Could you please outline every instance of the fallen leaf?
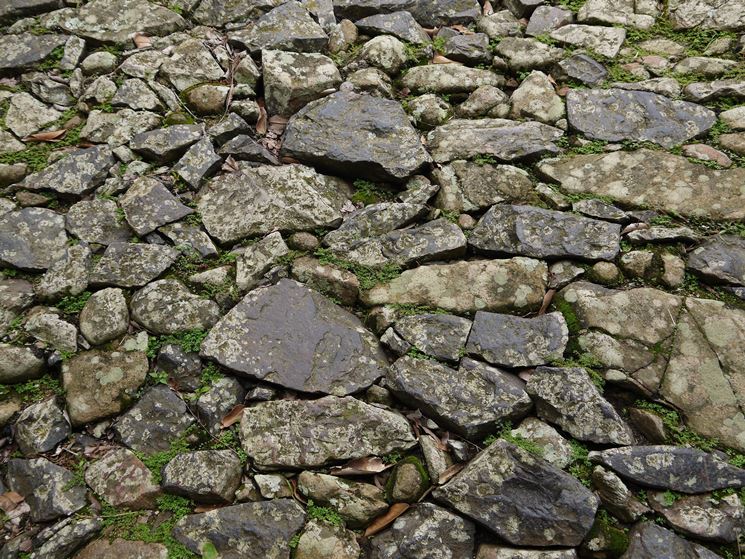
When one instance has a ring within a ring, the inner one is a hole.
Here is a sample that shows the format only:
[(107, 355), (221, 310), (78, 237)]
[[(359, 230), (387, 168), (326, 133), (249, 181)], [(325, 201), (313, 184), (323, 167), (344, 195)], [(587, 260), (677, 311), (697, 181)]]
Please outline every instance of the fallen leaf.
[(467, 35), (474, 35), (475, 33), (474, 31), (465, 26), (458, 24), (450, 26), (450, 27), (458, 31), (462, 34)]
[(235, 172), (240, 171), (240, 167), (232, 156), (228, 156), (225, 161), (221, 168), (224, 172)]
[(639, 222), (633, 223), (627, 226), (622, 230), (621, 235), (625, 235), (631, 232), (638, 230), (645, 229), (649, 229), (650, 225), (646, 223)]
[(341, 476), (345, 476), (364, 475), (380, 473), (393, 465), (386, 465), (380, 457), (367, 457), (350, 460), (345, 464), (340, 466), (332, 467), (330, 471), (330, 475)]
[(135, 45), (138, 49), (146, 48), (152, 46), (152, 42), (150, 38), (143, 34), (138, 32), (134, 34), (133, 41)]
[(482, 14), (485, 16), (492, 15), (494, 12), (491, 2), (488, 0), (486, 0), (483, 5)]
[(431, 62), (434, 64), (449, 64), (456, 63), (456, 62), (446, 57), (439, 54), (435, 54)]
[(451, 479), (465, 467), (465, 464), (459, 463), (449, 467), (440, 474), (438, 478), (437, 484), (442, 485)]
[(193, 512), (196, 513), (202, 513), (207, 512), (218, 509), (223, 507), (223, 505), (213, 504), (206, 504), (204, 505), (199, 505), (195, 507)]
[(538, 315), (543, 315), (546, 311), (551, 303), (556, 291), (555, 289), (549, 289), (546, 293), (544, 297), (542, 306), (538, 312)]
[(0, 495), (0, 509), (7, 513), (15, 509), (18, 505), (24, 501), (24, 497), (17, 493), (18, 492), (9, 491)]
[(531, 370), (524, 370), (518, 373), (518, 377), (522, 380), (527, 383), (533, 375), (534, 371), (534, 369), (529, 369)]
[(222, 419), (221, 424), (222, 428), (227, 428), (239, 421), (242, 417), (245, 406), (241, 404), (238, 404)]
[(40, 132), (27, 136), (22, 140), (27, 141), (50, 142), (54, 142), (62, 138), (68, 131), (63, 129), (60, 130)]
[(256, 124), (256, 133), (262, 135), (266, 134), (268, 127), (268, 116), (263, 99), (257, 99), (257, 103), (259, 107), (259, 117)]
[(566, 96), (570, 90), (571, 89), (567, 86), (562, 86), (556, 90), (557, 94), (558, 95), (562, 97)]
[(411, 507), (408, 503), (395, 503), (389, 509), (387, 513), (375, 519), (366, 529), (364, 533), (364, 537), (369, 537), (378, 533), (384, 529)]

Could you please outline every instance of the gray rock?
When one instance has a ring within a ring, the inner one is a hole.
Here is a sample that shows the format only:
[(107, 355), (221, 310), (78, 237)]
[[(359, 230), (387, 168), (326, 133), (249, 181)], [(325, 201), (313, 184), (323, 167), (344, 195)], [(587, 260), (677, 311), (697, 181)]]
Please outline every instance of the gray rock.
[[(399, 182), (423, 169), (431, 161), (416, 132), (411, 126), (406, 115), (398, 102), (347, 92), (337, 92), (325, 98), (308, 104), (290, 119), (285, 132), (281, 153), (334, 173), (368, 179)], [(361, 143), (355, 140), (363, 136), (369, 139), (366, 143)]]
[(564, 25), (572, 23), (574, 17), (571, 11), (560, 7), (548, 6), (543, 5), (537, 7), (532, 14), (525, 30), (525, 34), (534, 37), (549, 33), (554, 30)]
[(583, 53), (575, 53), (557, 63), (555, 70), (560, 79), (575, 80), (588, 85), (596, 85), (601, 83), (606, 79), (608, 72), (606, 68), (601, 64), (588, 55)]
[(71, 422), (75, 427), (120, 413), (131, 402), (135, 392), (145, 380), (148, 370), (148, 360), (143, 352), (111, 352), (100, 350), (93, 350), (77, 354), (62, 364), (62, 383), (64, 388), (68, 414)]
[(251, 555), (268, 559), (284, 559), (290, 556), (290, 540), (304, 525), (306, 516), (302, 508), (293, 499), (280, 499), (266, 502), (247, 503), (226, 507), (200, 514), (192, 514), (181, 519), (174, 528), (173, 533), (174, 537), (191, 551), (198, 554), (204, 549), (205, 542), (211, 542), (222, 559), (239, 559)]
[(0, 383), (5, 385), (14, 384), (41, 377), (45, 370), (45, 361), (41, 352), (30, 347), (12, 345), (8, 344), (0, 344)]
[(0, 20), (4, 23), (13, 21), (22, 17), (32, 16), (57, 9), (63, 6), (59, 0), (7, 0), (0, 9)]
[(669, 524), (682, 534), (693, 538), (722, 543), (733, 543), (737, 541), (739, 530), (739, 525), (742, 521), (743, 507), (739, 497), (735, 494), (726, 496), (719, 499), (709, 495), (699, 495), (676, 498), (671, 504), (668, 493), (655, 492), (647, 497), (651, 507), (665, 518)]
[[(481, 11), (479, 4), (477, 0), (415, 0), (414, 4), (409, 8), (412, 14), (418, 22), (422, 25), (430, 27), (436, 27), (445, 26), (453, 24), (471, 24), (480, 15)], [(361, 0), (351, 0), (358, 2)]]
[(224, 377), (213, 382), (206, 392), (201, 394), (194, 405), (197, 416), (212, 436), (218, 436), (223, 428), (222, 419), (237, 405), (244, 401), (246, 391), (236, 379), (228, 377)]
[(561, 27), (550, 33), (551, 38), (560, 42), (573, 46), (589, 49), (603, 56), (610, 58), (616, 57), (626, 37), (626, 30), (622, 28), (598, 26), (574, 24), (570, 24)]
[(139, 177), (119, 199), (119, 203), (129, 224), (136, 233), (143, 236), (166, 224), (180, 219), (192, 213), (192, 209), (183, 204), (157, 179), (150, 177)]
[(87, 466), (85, 473), (85, 481), (95, 493), (106, 499), (107, 503), (115, 507), (121, 507), (132, 510), (154, 508), (157, 498), (160, 494), (160, 488), (153, 480), (153, 474), (143, 462), (130, 450), (123, 448), (116, 448), (107, 452), (99, 459)]
[[(182, 179), (194, 189), (198, 189), (201, 185), (202, 181), (215, 173), (220, 169), (222, 162), (222, 158), (215, 153), (212, 143), (209, 139), (204, 138), (192, 145), (176, 164), (173, 169)], [(238, 118), (234, 113), (230, 113)]]
[(429, 133), (428, 142), (434, 162), (443, 163), (460, 159), (470, 159), (481, 155), (492, 156), (503, 161), (508, 161), (537, 158), (542, 155), (557, 153), (559, 148), (553, 143), (563, 135), (562, 130), (536, 122), (519, 122), (502, 119), (483, 119), (473, 120), (455, 119)]
[(106, 288), (93, 293), (80, 313), (79, 318), (80, 331), (89, 343), (93, 345), (99, 345), (120, 337), (126, 333), (129, 325), (129, 314), (127, 304), (122, 290), (117, 288)]
[(256, 20), (252, 26), (229, 34), (230, 41), (238, 44), (249, 50), (252, 54), (260, 51), (269, 49), (300, 52), (318, 52), (326, 48), (328, 37), (322, 28), (299, 2), (292, 0), (278, 6)]
[[(63, 35), (51, 34), (38, 35), (29, 33), (4, 34), (0, 39), (0, 74), (6, 74), (32, 68), (51, 54), (54, 49), (63, 46), (67, 38)], [(0, 10), (5, 10), (8, 4), (3, 4)]]
[(745, 196), (740, 187), (745, 177), (745, 172), (737, 168), (729, 170), (715, 170), (690, 162), (686, 158), (661, 151), (641, 149), (631, 152), (621, 151), (609, 154), (581, 155), (559, 160), (551, 160), (537, 164), (539, 172), (555, 181), (560, 183), (563, 191), (572, 194), (582, 193), (608, 196), (625, 205), (650, 208), (683, 215), (707, 217), (718, 220), (740, 220), (745, 218)]
[(620, 249), (620, 225), (559, 212), (528, 206), (495, 205), (484, 215), (473, 230), (468, 240), (469, 245), (483, 252), (501, 254), (511, 254), (542, 258), (563, 258), (570, 257), (594, 260), (614, 260)]
[(215, 451), (197, 451), (180, 454), (172, 459), (163, 469), (163, 479), (162, 486), (164, 491), (186, 497), (197, 502), (212, 503), (231, 503), (241, 482), (242, 467), (240, 459), (233, 450), (219, 450)]
[(161, 101), (142, 79), (132, 78), (124, 81), (111, 100), (112, 106), (125, 106), (135, 110), (157, 111), (163, 108)]
[(490, 14), (478, 18), (476, 24), (476, 29), (481, 32), (486, 33), (492, 39), (501, 39), (504, 37), (509, 37), (521, 35), (523, 27), (519, 20), (508, 10), (500, 10)]
[(178, 391), (197, 391), (201, 386), (201, 380), (202, 364), (199, 358), (198, 353), (185, 351), (179, 344), (165, 344), (159, 351), (156, 359), (156, 363), (159, 370), (166, 372), (169, 376), (169, 381)]
[(519, 549), (491, 544), (481, 544), (478, 549), (476, 559), (577, 559), (577, 555), (576, 551), (572, 549), (562, 550), (547, 550), (543, 549), (539, 550)]
[(265, 163), (273, 165), (279, 165), (279, 160), (261, 144), (247, 134), (239, 134), (225, 143), (219, 150), (220, 155), (228, 155), (237, 160), (246, 161), (253, 163)]
[(24, 92), (13, 94), (10, 100), (9, 105), (5, 115), (5, 126), (13, 132), (17, 137), (24, 137), (39, 131), (48, 125), (56, 121), (61, 117), (61, 113), (56, 110), (49, 107), (32, 96)]
[(698, 544), (690, 542), (678, 536), (673, 532), (652, 522), (644, 522), (634, 526), (629, 534), (629, 547), (621, 559), (722, 559), (719, 555)]
[(207, 128), (207, 134), (217, 146), (221, 146), (234, 137), (243, 134), (247, 134), (251, 130), (247, 122), (236, 114), (231, 111), (225, 118), (218, 122)]
[(608, 401), (603, 398), (585, 370), (581, 368), (538, 367), (531, 375), (525, 388), (536, 404), (536, 410), (539, 417), (557, 425), (577, 439), (602, 444), (629, 445), (633, 443), (633, 437), (630, 428)]
[(197, 5), (192, 14), (192, 18), (197, 22), (203, 25), (218, 27), (234, 22), (239, 22), (250, 21), (272, 9), (278, 3), (274, 0), (253, 0), (236, 2), (228, 0), (204, 0)]
[(405, 316), (397, 320), (395, 324), (395, 330), (404, 340), (421, 351), (438, 359), (449, 361), (458, 361), (462, 355), (471, 327), (471, 321), (465, 318), (444, 314), (415, 314), (409, 316)]
[(358, 20), (354, 23), (360, 31), (367, 35), (390, 35), (407, 42), (415, 44), (426, 44), (431, 42), (430, 37), (416, 21), (409, 11), (397, 11), (392, 13), (371, 15)]
[(44, 401), (31, 405), (23, 410), (16, 421), (14, 437), (21, 451), (26, 456), (31, 456), (53, 450), (57, 444), (66, 439), (71, 432), (70, 426), (61, 409), (53, 397)]
[(544, 262), (526, 258), (514, 258), (506, 260), (479, 260), (463, 261), (450, 264), (437, 264), (421, 266), (404, 272), (398, 277), (385, 284), (377, 286), (361, 295), (362, 302), (370, 306), (386, 304), (420, 305), (447, 310), (456, 313), (471, 313), (481, 310), (496, 312), (524, 311), (539, 308), (543, 300), (547, 278), (547, 268)]
[(322, 242), (328, 246), (347, 252), (358, 241), (381, 236), (394, 230), (402, 228), (410, 224), (417, 218), (421, 216), (425, 210), (425, 206), (421, 204), (386, 202), (371, 204), (347, 216), (342, 224), (333, 231), (326, 234)]
[(647, 29), (654, 25), (655, 19), (659, 12), (655, 4), (641, 2), (637, 3), (633, 0), (623, 0), (619, 2), (612, 2), (608, 0), (588, 0), (580, 9), (578, 13), (578, 21), (585, 23), (614, 24)]
[(174, 48), (171, 57), (163, 61), (160, 72), (177, 90), (182, 91), (201, 83), (219, 80), (224, 77), (224, 72), (202, 40), (191, 39), (183, 42)]
[(24, 327), (25, 331), (44, 344), (62, 352), (74, 353), (77, 349), (77, 330), (73, 324), (59, 318), (57, 314), (53, 312), (49, 312), (41, 307), (38, 311), (30, 315), (25, 322)]
[(51, 265), (36, 286), (36, 292), (39, 298), (45, 301), (56, 301), (67, 296), (76, 296), (82, 293), (88, 285), (91, 262), (91, 251), (87, 246), (79, 245), (72, 245), (66, 250), (64, 257)]
[(55, 262), (64, 256), (66, 248), (67, 238), (64, 227), (64, 216), (48, 209), (42, 208), (25, 208), (15, 211), (10, 211), (0, 216), (0, 263), (30, 271), (42, 271), (47, 269)]
[(103, 521), (97, 517), (73, 517), (59, 521), (53, 525), (46, 528), (37, 534), (32, 541), (35, 550), (28, 555), (29, 559), (66, 559), (78, 549), (97, 535), (103, 527)]
[(198, 125), (177, 124), (169, 127), (141, 133), (136, 135), (131, 139), (130, 146), (132, 150), (146, 158), (161, 163), (165, 163), (175, 160), (190, 146), (199, 140), (203, 134), (202, 126)]
[(745, 81), (734, 78), (728, 79), (717, 80), (710, 82), (698, 82), (687, 85), (684, 89), (684, 96), (691, 101), (702, 103), (709, 102), (724, 97), (730, 97), (738, 99), (742, 99), (745, 94)]
[(745, 27), (745, 5), (739, 0), (725, 6), (711, 0), (696, 1), (688, 0), (671, 0), (669, 7), (669, 19), (675, 29), (690, 29), (695, 27), (703, 29), (725, 29), (740, 30)]
[(643, 486), (692, 494), (728, 488), (738, 488), (745, 485), (745, 470), (734, 467), (718, 456), (694, 448), (658, 445), (656, 446), (635, 446), (590, 452), (590, 460), (613, 470), (623, 478)]
[(108, 113), (93, 109), (89, 114), (85, 124), (80, 133), (81, 139), (96, 143), (105, 143), (113, 148), (127, 144), (133, 136), (156, 128), (161, 122), (160, 116), (154, 113), (145, 111), (136, 111), (126, 108), (113, 113)]
[(168, 387), (163, 385), (158, 385), (149, 389), (131, 409), (118, 417), (113, 426), (113, 430), (117, 439), (136, 452), (147, 455), (151, 455), (170, 450), (172, 443), (180, 437), (184, 436), (189, 428), (195, 423), (184, 402), (177, 394)]
[(318, 519), (311, 519), (306, 525), (298, 541), (294, 554), (294, 559), (309, 559), (332, 556), (336, 559), (357, 559), (360, 555), (360, 547), (355, 537), (355, 533), (340, 526), (333, 525)]
[(443, 50), (443, 55), (451, 60), (467, 64), (478, 64), (490, 62), (493, 56), (489, 46), (489, 37), (483, 33), (476, 33), (465, 35), (456, 35), (448, 39), (445, 44)]
[(354, 528), (361, 528), (367, 526), (372, 520), (385, 512), (388, 508), (384, 491), (372, 484), (356, 482), (325, 474), (308, 471), (304, 471), (298, 476), (297, 483), (298, 490), (306, 497), (321, 506), (329, 506), (339, 513), (349, 527)]
[(239, 289), (247, 291), (257, 286), (265, 275), (275, 266), (279, 264), (281, 258), (287, 255), (289, 250), (279, 232), (274, 232), (246, 248), (236, 261), (236, 284)]
[(138, 243), (131, 243), (115, 242), (110, 244), (92, 271), (90, 280), (92, 284), (125, 287), (139, 287), (144, 285), (157, 277), (174, 263), (180, 254), (177, 250), (167, 246)]
[(510, 374), (469, 359), (464, 360), (457, 372), (435, 361), (417, 359), (406, 356), (396, 361), (389, 369), (386, 386), (400, 399), (408, 405), (419, 409), (444, 427), (470, 439), (477, 439), (494, 431), (500, 423), (506, 420), (518, 420), (528, 413), (532, 405), (531, 401), (524, 389), (522, 381)]
[[(256, 379), (267, 380), (295, 390), (345, 395), (367, 387), (384, 374), (387, 363), (376, 339), (355, 316), (330, 301), (320, 294), (292, 280), (283, 280), (274, 286), (254, 290), (217, 323), (202, 344), (202, 356), (213, 359), (223, 366)], [(286, 318), (291, 311), (294, 320), (288, 322)]]
[(158, 543), (147, 543), (116, 538), (112, 540), (105, 538), (100, 538), (90, 543), (75, 555), (75, 559), (117, 559), (123, 557), (136, 557), (139, 559), (168, 559), (168, 550), (165, 545)]
[(442, 559), (453, 559), (473, 557), (475, 542), (475, 527), (472, 522), (436, 505), (425, 502), (419, 504), (396, 520), (389, 529), (371, 539), (370, 546), (369, 559), (396, 559), (402, 557), (425, 557), (435, 552)]
[(358, 279), (353, 273), (329, 264), (324, 264), (319, 260), (309, 257), (302, 257), (295, 260), (292, 265), (292, 277), (312, 288), (335, 297), (344, 305), (350, 306), (354, 304), (358, 297), (360, 289), (360, 283)]
[(643, 515), (652, 512), (650, 508), (641, 502), (628, 488), (616, 474), (597, 465), (592, 471), (592, 484), (602, 502), (603, 506), (617, 518), (623, 522), (631, 523), (636, 521)]
[(496, 53), (505, 59), (510, 68), (515, 71), (539, 69), (540, 68), (547, 69), (553, 64), (558, 62), (564, 57), (565, 53), (563, 49), (551, 46), (532, 38), (508, 37), (501, 41), (496, 49)]
[(512, 118), (524, 118), (550, 124), (557, 122), (565, 116), (564, 100), (556, 93), (553, 84), (547, 75), (539, 71), (533, 71), (523, 80), (518, 88), (513, 93), (510, 99), (512, 105), (511, 114)]
[(46, 522), (75, 513), (86, 505), (86, 492), (84, 487), (74, 484), (75, 479), (73, 474), (68, 470), (49, 461), (45, 458), (39, 458), (30, 460), (14, 459), (8, 460), (6, 479), (9, 491), (14, 491), (24, 497), (26, 502), (30, 507), (30, 517), (35, 522)]
[(741, 237), (732, 235), (718, 235), (707, 240), (700, 246), (694, 249), (689, 255), (687, 263), (688, 268), (714, 281), (737, 285), (745, 285), (745, 239)]
[(187, 23), (181, 16), (170, 10), (143, 0), (94, 0), (81, 7), (61, 22), (61, 27), (69, 33), (98, 42), (126, 44), (133, 33), (138, 32), (153, 36), (167, 35), (185, 27)]
[(236, 241), (249, 236), (265, 235), (277, 230), (308, 230), (318, 227), (335, 227), (341, 222), (339, 193), (330, 178), (317, 173), (311, 168), (300, 165), (288, 165), (275, 168), (266, 166), (246, 169), (218, 177), (204, 187), (200, 194), (197, 208), (210, 235), (222, 242)]
[(567, 114), (570, 125), (590, 138), (611, 141), (631, 140), (636, 141), (650, 141), (669, 148), (679, 144), (689, 139), (706, 133), (716, 123), (716, 116), (714, 112), (704, 107), (684, 101), (674, 100), (649, 92), (614, 89), (600, 90), (571, 90), (567, 96)]
[(432, 65), (416, 66), (408, 71), (402, 80), (402, 85), (408, 88), (414, 93), (429, 93), (446, 94), (471, 92), (482, 86), (487, 85), (497, 87), (503, 86), (505, 82), (504, 77), (491, 71), (454, 64)]
[(267, 110), (270, 115), (281, 115), (290, 116), (299, 110), (308, 103), (323, 96), (324, 92), (329, 89), (335, 89), (341, 82), (341, 77), (337, 68), (331, 59), (320, 54), (309, 54), (267, 50), (262, 50), (262, 64)]
[(508, 315), (485, 312), (477, 312), (474, 318), (473, 326), (468, 337), (468, 342), (465, 349), (470, 354), (480, 356), (488, 362), (496, 365), (510, 367), (527, 367), (545, 364), (562, 357), (569, 338), (566, 322), (561, 313), (555, 312), (531, 318), (525, 318)]
[(521, 422), (517, 428), (511, 430), (511, 435), (534, 443), (540, 450), (540, 456), (555, 467), (562, 469), (569, 465), (574, 460), (573, 455), (573, 448), (568, 440), (563, 437), (558, 431), (546, 423), (535, 417), (528, 417)]
[(177, 249), (187, 256), (198, 254), (204, 258), (214, 257), (218, 255), (218, 249), (201, 227), (196, 226), (183, 222), (177, 222), (159, 228), (157, 232), (161, 233), (170, 240)]
[(497, 441), (479, 454), (459, 473), (446, 484), (433, 492), (434, 498), (476, 521), (513, 545), (542, 546), (577, 546), (592, 528), (598, 503), (598, 499), (575, 478), (527, 452), (504, 441)]
[(203, 298), (190, 292), (180, 281), (171, 279), (165, 279), (152, 282), (133, 294), (130, 304), (133, 319), (149, 331), (158, 334), (173, 334), (195, 330), (209, 330), (220, 318), (220, 308), (213, 300)]
[(259, 469), (276, 468), (308, 468), (319, 467), (332, 462), (364, 457), (372, 455), (383, 456), (395, 450), (407, 449), (415, 445), (408, 422), (403, 416), (362, 402), (351, 397), (339, 398), (331, 395), (317, 400), (278, 400), (259, 403), (244, 410), (241, 422), (241, 441), (244, 449)]

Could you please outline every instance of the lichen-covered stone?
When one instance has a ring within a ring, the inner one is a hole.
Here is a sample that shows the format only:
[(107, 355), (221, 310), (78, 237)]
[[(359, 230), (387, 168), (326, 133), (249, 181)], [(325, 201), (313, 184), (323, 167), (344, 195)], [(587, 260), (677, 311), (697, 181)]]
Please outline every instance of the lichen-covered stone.
[(242, 469), (240, 459), (233, 450), (211, 450), (182, 453), (172, 459), (163, 469), (163, 491), (183, 496), (198, 502), (213, 503), (229, 503), (233, 501), (235, 493), (240, 484)]
[(409, 316), (405, 316), (397, 320), (395, 324), (395, 330), (404, 340), (421, 351), (438, 359), (449, 361), (458, 361), (462, 355), (471, 327), (471, 321), (465, 318), (446, 314), (415, 314)]
[(678, 536), (673, 532), (652, 522), (647, 521), (636, 525), (629, 534), (629, 547), (621, 559), (660, 559), (664, 558), (707, 559), (722, 559), (719, 555), (700, 545)]
[(620, 49), (626, 38), (626, 30), (622, 28), (574, 24), (570, 24), (561, 27), (549, 33), (551, 38), (562, 43), (577, 47), (591, 49), (601, 55), (610, 58), (615, 58), (618, 54)]
[(725, 4), (721, 4), (715, 0), (672, 0), (668, 8), (669, 19), (675, 29), (690, 29), (695, 28), (724, 30), (728, 29), (735, 30), (742, 30), (745, 26), (745, 5), (742, 1), (738, 0)]
[(70, 426), (61, 409), (53, 397), (44, 401), (29, 406), (22, 411), (15, 423), (15, 440), (24, 456), (31, 456), (53, 450), (57, 444), (66, 439), (70, 432)]
[(36, 292), (40, 299), (47, 301), (56, 301), (67, 296), (76, 296), (82, 293), (88, 285), (91, 263), (91, 251), (87, 246), (77, 245), (68, 247), (63, 258), (52, 264), (45, 273), (36, 287)]
[[(56, 48), (63, 46), (67, 38), (63, 35), (53, 34), (38, 35), (30, 33), (12, 34), (8, 33), (0, 37), (0, 70), (0, 74), (4, 74), (28, 69), (41, 62)], [(0, 10), (5, 10), (8, 5), (4, 3)]]
[(160, 494), (160, 487), (153, 482), (152, 473), (138, 457), (130, 450), (123, 448), (117, 448), (109, 451), (100, 458), (89, 465), (85, 472), (85, 481), (96, 493), (105, 499), (107, 503), (115, 507), (122, 507), (128, 509), (145, 509), (154, 507), (156, 499)]
[(173, 170), (188, 184), (194, 189), (198, 189), (201, 185), (202, 181), (219, 170), (222, 163), (222, 158), (215, 153), (212, 143), (208, 138), (203, 138), (191, 146), (180, 160), (174, 165)]
[(69, 233), (83, 241), (104, 245), (108, 245), (115, 242), (126, 242), (133, 236), (133, 232), (124, 220), (117, 214), (117, 203), (111, 200), (95, 198), (91, 200), (83, 200), (71, 206), (66, 215), (66, 228)]
[(166, 224), (180, 219), (192, 213), (192, 209), (181, 203), (159, 180), (149, 177), (141, 177), (135, 181), (119, 199), (119, 203), (129, 224), (137, 234), (143, 236)]
[(687, 267), (715, 281), (737, 285), (745, 285), (745, 241), (742, 237), (731, 235), (718, 235), (707, 240), (691, 252), (688, 258)]
[(504, 85), (505, 81), (504, 77), (491, 71), (454, 64), (432, 65), (416, 66), (408, 71), (402, 80), (403, 86), (408, 88), (415, 93), (435, 93), (442, 94), (469, 93), (482, 86), (492, 86), (499, 87)]
[(8, 212), (0, 216), (0, 263), (31, 271), (42, 271), (47, 269), (56, 261), (63, 257), (66, 249), (67, 237), (64, 226), (64, 216), (48, 209), (42, 208), (25, 208), (15, 211)]
[(168, 246), (140, 243), (115, 242), (110, 244), (92, 271), (90, 280), (92, 284), (125, 287), (138, 287), (146, 284), (157, 277), (174, 263), (180, 254), (177, 250)]
[(123, 290), (116, 288), (106, 288), (93, 293), (80, 313), (79, 318), (79, 328), (84, 337), (93, 345), (100, 345), (125, 334), (129, 325), (129, 313)]
[(33, 539), (34, 550), (28, 555), (29, 559), (66, 559), (79, 548), (92, 539), (99, 533), (103, 526), (102, 520), (98, 517), (73, 517), (62, 520), (41, 530)]
[(172, 162), (185, 152), (187, 148), (199, 140), (203, 133), (201, 125), (177, 124), (168, 127), (140, 133), (135, 135), (130, 142), (131, 149), (147, 159), (162, 163)]
[(220, 318), (219, 306), (212, 300), (203, 298), (190, 292), (180, 281), (171, 279), (165, 279), (152, 282), (133, 294), (130, 304), (133, 319), (151, 332), (158, 334), (174, 334), (191, 330), (209, 330)]
[(0, 383), (5, 384), (13, 384), (37, 378), (41, 376), (44, 372), (46, 367), (42, 352), (30, 347), (12, 345), (10, 344), (0, 344)]

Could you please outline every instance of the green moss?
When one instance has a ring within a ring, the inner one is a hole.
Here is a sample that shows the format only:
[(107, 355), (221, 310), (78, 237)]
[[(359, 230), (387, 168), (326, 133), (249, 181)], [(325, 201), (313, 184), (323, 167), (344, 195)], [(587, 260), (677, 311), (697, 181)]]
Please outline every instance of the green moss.
[(156, 337), (150, 336), (148, 342), (147, 356), (152, 359), (156, 358), (162, 346), (170, 344), (178, 345), (183, 351), (191, 353), (200, 352), (202, 341), (207, 337), (208, 332), (196, 329), (181, 333)]
[(415, 347), (411, 347), (406, 354), (407, 356), (415, 359), (428, 360), (434, 360), (434, 358), (421, 351)]
[(248, 463), (248, 456), (240, 443), (239, 437), (236, 433), (235, 429), (231, 427), (222, 431), (219, 436), (210, 440), (203, 448), (210, 450), (232, 450), (239, 458), (244, 465)]
[(337, 511), (329, 507), (320, 506), (316, 505), (312, 499), (309, 499), (307, 503), (307, 513), (308, 519), (312, 519), (338, 526), (344, 526), (344, 521)]
[(599, 509), (596, 520), (587, 539), (598, 538), (605, 542), (605, 546), (606, 556), (610, 558), (617, 558), (622, 556), (626, 551), (629, 545), (629, 538), (627, 532), (622, 528), (618, 524), (608, 513), (605, 509)]
[(395, 197), (395, 193), (370, 181), (359, 179), (352, 182), (355, 192), (351, 199), (355, 203), (360, 203), (364, 205), (368, 205), (378, 203), (384, 201), (391, 201)]
[(45, 399), (50, 396), (55, 395), (60, 396), (64, 394), (64, 391), (59, 380), (48, 375), (40, 377), (42, 378), (30, 380), (20, 384), (10, 385), (0, 385), (0, 396), (6, 396), (14, 393), (20, 397), (24, 403), (34, 403)]
[(502, 439), (526, 451), (539, 457), (543, 457), (544, 453), (544, 448), (540, 445), (520, 435), (516, 435), (512, 433), (512, 423), (508, 421), (503, 423), (503, 425), (499, 433), (490, 435), (484, 439), (482, 443), (485, 448), (495, 443), (497, 440)]
[(574, 309), (570, 303), (559, 297), (555, 297), (552, 303), (555, 309), (563, 315), (570, 335), (576, 335), (581, 329), (581, 323)]
[(143, 453), (135, 452), (138, 457), (152, 473), (153, 482), (159, 484), (162, 479), (162, 469), (174, 458), (178, 455), (190, 451), (189, 445), (186, 441), (186, 435), (172, 442), (168, 451), (162, 451), (151, 455), (147, 455)]
[(482, 166), (487, 165), (494, 165), (498, 164), (498, 160), (494, 156), (487, 154), (480, 154), (473, 157), (472, 161), (478, 165)]
[(65, 297), (56, 304), (56, 307), (65, 314), (71, 315), (80, 313), (83, 309), (93, 293), (85, 291), (78, 295)]
[[(31, 172), (38, 172), (47, 166), (50, 153), (58, 149), (79, 144), (78, 143), (83, 124), (82, 124), (68, 130), (64, 137), (59, 141), (54, 143), (46, 142), (34, 144), (22, 151), (0, 155), (0, 164), (6, 164), (10, 165), (19, 163), (23, 163), (27, 164)], [(50, 130), (62, 126), (63, 118), (59, 122), (49, 126)]]
[(401, 273), (401, 267), (391, 264), (386, 264), (380, 267), (368, 267), (345, 260), (335, 255), (328, 249), (320, 248), (313, 253), (321, 263), (333, 265), (353, 273), (357, 276), (362, 290), (369, 290), (379, 284), (388, 282), (398, 277)]
[(558, 0), (558, 5), (559, 5), (575, 13), (578, 12), (581, 7), (585, 4), (585, 0)]
[(383, 462), (386, 464), (395, 464), (399, 462), (402, 458), (401, 453), (397, 451), (393, 451), (382, 457)]
[(572, 461), (568, 469), (569, 473), (578, 479), (581, 483), (587, 487), (591, 487), (591, 477), (593, 466), (589, 459), (589, 451), (585, 445), (575, 440), (571, 440), (570, 443), (572, 450)]
[(59, 67), (59, 64), (62, 59), (64, 55), (64, 46), (59, 46), (54, 48), (51, 52), (37, 67), (40, 71), (47, 71)]

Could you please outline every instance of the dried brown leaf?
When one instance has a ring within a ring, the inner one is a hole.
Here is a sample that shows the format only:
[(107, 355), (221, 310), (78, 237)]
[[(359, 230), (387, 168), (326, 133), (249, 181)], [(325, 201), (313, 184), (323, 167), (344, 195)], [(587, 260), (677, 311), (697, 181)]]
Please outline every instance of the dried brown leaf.
[(380, 532), (392, 523), (397, 518), (409, 509), (411, 505), (407, 503), (394, 503), (385, 514), (375, 519), (366, 529), (364, 533), (364, 537), (370, 537)]
[(465, 467), (465, 464), (459, 463), (451, 466), (445, 470), (439, 475), (437, 483), (439, 485), (443, 485), (451, 479)]
[(483, 5), (482, 12), (484, 16), (492, 15), (494, 12), (491, 2), (488, 0), (486, 0)]
[(232, 156), (228, 156), (222, 166), (221, 169), (226, 172), (236, 172), (240, 170), (240, 168), (236, 161)]
[(330, 471), (330, 475), (341, 476), (367, 475), (379, 473), (391, 467), (391, 465), (387, 465), (378, 457), (366, 457), (364, 458), (354, 459), (349, 461), (345, 464), (340, 466), (332, 467)]
[(546, 293), (544, 297), (542, 305), (539, 311), (538, 310), (538, 315), (544, 315), (550, 305), (553, 298), (556, 292), (556, 289), (549, 289)]
[(268, 116), (263, 99), (258, 99), (257, 103), (259, 107), (259, 117), (257, 121), (256, 128), (257, 134), (262, 135), (266, 134), (268, 127)]
[(475, 32), (464, 25), (457, 24), (450, 26), (450, 27), (458, 31), (462, 34), (467, 35), (471, 35), (475, 34)]
[(26, 141), (49, 142), (53, 142), (57, 141), (63, 137), (67, 132), (67, 130), (62, 129), (60, 130), (40, 132), (27, 136), (22, 140)]
[(0, 495), (0, 509), (7, 513), (15, 509), (18, 505), (24, 501), (24, 497), (17, 493), (18, 492), (9, 491)]
[(435, 54), (431, 62), (433, 64), (453, 64), (457, 62), (446, 57), (439, 54)]
[(222, 428), (227, 428), (239, 421), (242, 417), (245, 406), (241, 404), (237, 404), (227, 415), (222, 418), (221, 424)]
[(143, 34), (138, 32), (134, 34), (133, 41), (135, 45), (138, 49), (146, 48), (152, 46), (152, 42), (150, 38)]
[(208, 505), (197, 505), (194, 509), (193, 513), (202, 513), (207, 512), (218, 509), (223, 507), (223, 505), (219, 505), (212, 504)]

